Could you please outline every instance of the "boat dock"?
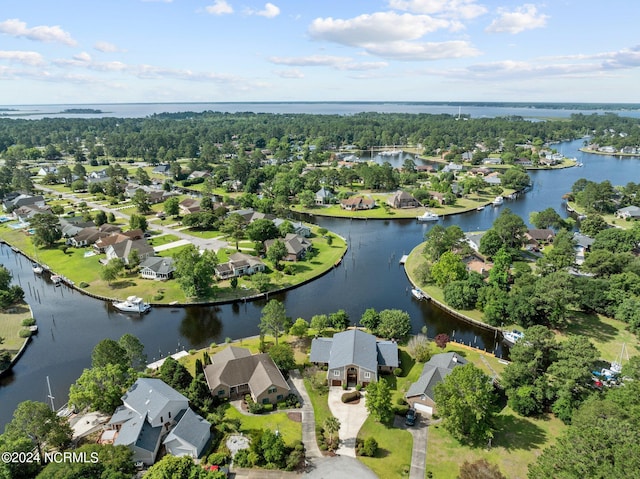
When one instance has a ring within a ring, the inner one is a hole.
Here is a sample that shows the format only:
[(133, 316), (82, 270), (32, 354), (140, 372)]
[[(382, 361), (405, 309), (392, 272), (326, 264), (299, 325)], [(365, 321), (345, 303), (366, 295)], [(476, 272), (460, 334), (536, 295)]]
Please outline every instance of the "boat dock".
[(408, 258), (408, 255), (402, 255), (402, 256), (399, 261), (400, 264), (405, 264)]
[[(161, 367), (164, 362), (166, 359), (166, 357), (146, 365), (147, 369), (151, 369), (155, 370)], [(183, 357), (187, 356), (190, 354), (185, 350), (183, 350), (171, 355), (170, 357), (176, 360), (178, 360)]]

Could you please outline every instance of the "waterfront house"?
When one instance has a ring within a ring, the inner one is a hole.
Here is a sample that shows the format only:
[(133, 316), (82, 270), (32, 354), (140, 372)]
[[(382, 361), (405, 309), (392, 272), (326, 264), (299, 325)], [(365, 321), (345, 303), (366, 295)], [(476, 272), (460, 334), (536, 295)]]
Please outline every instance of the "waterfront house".
[(373, 209), (376, 205), (375, 200), (371, 198), (366, 198), (361, 196), (359, 197), (352, 197), (345, 199), (341, 200), (341, 208), (347, 210), (352, 211), (356, 211)]
[(585, 253), (589, 252), (595, 240), (588, 236), (582, 234), (578, 232), (574, 232), (573, 237), (574, 249), (576, 253), (576, 264), (580, 265), (584, 262), (585, 258)]
[(152, 171), (152, 174), (160, 174), (166, 176), (171, 176), (170, 165), (168, 164), (162, 164), (155, 166)]
[(215, 275), (220, 279), (226, 279), (234, 277), (239, 277), (245, 275), (251, 275), (257, 272), (263, 272), (266, 266), (258, 257), (238, 252), (229, 256), (229, 261), (215, 266)]
[(201, 209), (200, 204), (200, 200), (193, 198), (186, 198), (179, 203), (179, 210), (181, 215), (190, 214), (200, 212)]
[(293, 222), (288, 220), (284, 220), (279, 218), (273, 220), (274, 225), (278, 228), (285, 222), (287, 221), (291, 224), (293, 228), (293, 232), (298, 235), (307, 238), (311, 236), (311, 228), (301, 222)]
[(389, 373), (398, 367), (398, 350), (396, 342), (377, 340), (375, 336), (358, 329), (352, 329), (334, 334), (333, 338), (316, 338), (312, 340), (310, 362), (328, 367), (327, 378), (330, 386), (352, 386), (359, 384), (365, 387), (368, 383), (378, 381), (378, 373)]
[(418, 411), (431, 415), (436, 412), (435, 395), (435, 386), (444, 380), (447, 375), (450, 374), (454, 367), (463, 365), (468, 362), (455, 352), (435, 354), (424, 366), (419, 379), (410, 386), (405, 396), (408, 403)]
[(555, 237), (555, 233), (550, 229), (529, 229), (525, 235), (526, 243), (534, 247), (539, 247), (539, 246), (553, 243)]
[(387, 199), (386, 203), (393, 208), (399, 209), (404, 208), (416, 208), (421, 206), (418, 200), (413, 197), (412, 195), (407, 192), (398, 190), (400, 191), (397, 191)]
[(315, 193), (315, 201), (316, 205), (323, 205), (332, 203), (335, 196), (332, 192), (323, 186), (322, 188)]
[(140, 274), (142, 278), (157, 280), (166, 280), (171, 279), (175, 270), (172, 257), (148, 257), (140, 262)]
[(482, 237), (487, 233), (484, 231), (480, 232), (471, 233), (469, 232), (465, 233), (465, 240), (474, 251), (479, 252), (480, 244)]
[(290, 393), (290, 389), (282, 374), (269, 355), (264, 353), (252, 355), (248, 349), (231, 346), (211, 356), (212, 364), (207, 365), (204, 370), (206, 381), (213, 396), (222, 399), (243, 399), (248, 393), (257, 404), (275, 404), (285, 398)]
[(139, 378), (122, 397), (123, 405), (117, 408), (108, 424), (118, 432), (112, 444), (125, 446), (133, 451), (133, 460), (148, 465), (153, 465), (164, 438), (168, 453), (178, 455), (187, 455), (196, 458), (201, 454), (210, 437), (210, 424), (191, 410), (186, 397), (159, 379), (147, 378)]
[(90, 226), (85, 228), (84, 228), (73, 236), (68, 238), (66, 241), (67, 245), (75, 247), (83, 247), (92, 245), (101, 238), (105, 238), (111, 235), (111, 232), (103, 231), (99, 228), (94, 226)]
[(200, 170), (195, 170), (189, 174), (188, 179), (196, 179), (210, 177), (211, 175), (208, 171)]
[(132, 250), (136, 250), (141, 261), (149, 257), (154, 256), (154, 250), (144, 239), (134, 240), (128, 239), (109, 246), (105, 249), (107, 261), (117, 258), (121, 259), (125, 265), (128, 265), (128, 258)]
[[(283, 242), (287, 250), (287, 254), (283, 260), (286, 261), (298, 261), (303, 259), (308, 251), (312, 248), (312, 243), (305, 238), (294, 233), (288, 233), (283, 240), (282, 238), (278, 239)], [(264, 242), (266, 250), (267, 250), (278, 240), (268, 240)]]
[(636, 206), (626, 206), (628, 207), (621, 208), (616, 211), (615, 216), (619, 218), (625, 219), (629, 218), (630, 219), (635, 219), (640, 218), (640, 208)]

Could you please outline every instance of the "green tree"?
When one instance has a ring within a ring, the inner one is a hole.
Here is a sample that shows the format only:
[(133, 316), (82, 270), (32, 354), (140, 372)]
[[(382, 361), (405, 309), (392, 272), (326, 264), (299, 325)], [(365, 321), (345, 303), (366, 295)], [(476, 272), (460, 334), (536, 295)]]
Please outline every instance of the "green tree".
[(493, 421), (495, 414), (495, 395), (491, 381), (481, 370), (469, 363), (462, 366), (455, 367), (445, 379), (435, 387), (435, 401), (438, 408), (438, 413), (443, 419), (444, 427), (456, 438), (460, 441), (476, 444), (482, 444), (493, 437)]
[(360, 324), (374, 333), (376, 332), (380, 321), (380, 316), (378, 312), (373, 308), (368, 308), (362, 315), (360, 320)]
[(167, 455), (148, 469), (144, 476), (147, 479), (224, 479), (226, 474), (220, 471), (207, 471), (198, 464), (195, 464), (192, 458), (188, 456), (175, 457), (171, 455)]
[(217, 255), (212, 250), (205, 250), (201, 255), (194, 245), (190, 244), (176, 254), (174, 258), (175, 272), (179, 284), (186, 295), (193, 297), (206, 297), (210, 292), (211, 282), (215, 272), (215, 267), (218, 261)]
[(431, 355), (431, 347), (428, 339), (426, 335), (422, 334), (418, 334), (418, 335), (411, 337), (407, 345), (408, 352), (415, 361), (424, 363), (430, 359)]
[(489, 463), (486, 459), (480, 459), (471, 463), (466, 460), (461, 466), (458, 475), (458, 479), (508, 479), (500, 471), (499, 467), (497, 465)]
[(149, 185), (152, 183), (148, 174), (142, 167), (138, 167), (136, 171), (135, 176), (136, 180), (142, 185)]
[(516, 250), (521, 248), (525, 240), (525, 234), (527, 233), (528, 229), (523, 220), (517, 215), (511, 212), (510, 208), (505, 208), (494, 222), (492, 228), (501, 240), (502, 244), (510, 250)]
[(343, 309), (339, 309), (339, 310), (329, 315), (329, 319), (330, 323), (335, 329), (342, 330), (346, 330), (350, 323), (348, 313)]
[(272, 299), (266, 304), (262, 310), (262, 314), (259, 326), (260, 331), (264, 334), (271, 334), (275, 339), (276, 345), (278, 345), (278, 337), (285, 332), (289, 326), (289, 321), (286, 315), (284, 304), (278, 300)]
[(129, 223), (130, 229), (140, 229), (145, 232), (148, 228), (148, 222), (145, 216), (137, 214), (131, 214)]
[(466, 267), (458, 255), (450, 251), (447, 251), (441, 255), (438, 261), (431, 267), (431, 278), (438, 286), (442, 288), (451, 281), (464, 280), (467, 276)]
[(107, 223), (107, 216), (105, 212), (101, 210), (98, 210), (94, 216), (94, 223), (98, 226), (100, 226)]
[(376, 382), (369, 383), (366, 388), (367, 393), (365, 399), (365, 406), (370, 415), (377, 421), (388, 425), (394, 416), (391, 400), (391, 391), (387, 381), (383, 378), (381, 378)]
[(51, 462), (43, 469), (37, 477), (39, 479), (84, 479), (88, 478), (123, 479), (132, 478), (136, 471), (133, 459), (133, 451), (125, 446), (115, 446), (107, 444), (86, 444), (73, 451), (79, 456), (83, 455), (88, 460), (73, 462)]
[(100, 271), (100, 277), (110, 285), (114, 280), (118, 278), (119, 274), (124, 270), (124, 265), (123, 261), (119, 258), (112, 258)]
[[(30, 479), (36, 476), (40, 468), (40, 463), (36, 461), (31, 462), (9, 461), (0, 461), (0, 479)], [(0, 436), (0, 451), (13, 454), (23, 454), (25, 458), (34, 451), (34, 441), (26, 434), (20, 437), (10, 438), (5, 433)]]
[(572, 233), (566, 230), (561, 230), (554, 239), (553, 248), (549, 251), (545, 252), (544, 256), (537, 261), (537, 267), (541, 274), (548, 274), (555, 271), (561, 271), (566, 269), (573, 265), (575, 261), (575, 243), (573, 239)]
[(283, 242), (279, 240), (275, 240), (273, 244), (268, 248), (266, 256), (273, 264), (275, 269), (280, 270), (280, 261), (287, 256), (287, 250), (286, 246)]
[(140, 340), (135, 336), (129, 333), (125, 333), (118, 341), (119, 346), (125, 351), (128, 359), (128, 364), (134, 369), (138, 371), (142, 370), (146, 367), (147, 361), (147, 356), (144, 352), (144, 346)]
[(109, 364), (113, 364), (128, 367), (130, 364), (130, 359), (128, 356), (127, 352), (117, 341), (110, 339), (103, 339), (93, 348), (92, 355), (92, 367), (96, 368), (99, 367), (103, 367)]
[(315, 206), (315, 195), (312, 191), (308, 190), (304, 190), (298, 194), (298, 200), (303, 207), (306, 208), (311, 208)]
[(254, 221), (246, 227), (246, 236), (252, 241), (261, 243), (267, 240), (277, 238), (279, 235), (279, 231), (271, 219), (262, 218)]
[(610, 227), (606, 222), (602, 216), (595, 214), (587, 217), (580, 222), (580, 232), (585, 235), (591, 237), (595, 237), (598, 233), (607, 229)]
[(288, 371), (292, 369), (295, 369), (296, 365), (293, 350), (289, 344), (284, 343), (271, 346), (268, 351), (269, 356), (274, 362), (278, 368), (284, 371)]
[(512, 261), (511, 254), (502, 246), (493, 256), (493, 262), (494, 264), (489, 273), (489, 283), (496, 286), (502, 290), (507, 290), (509, 283), (509, 273)]
[(550, 228), (559, 229), (564, 228), (566, 224), (562, 217), (557, 213), (555, 209), (550, 207), (540, 212), (531, 212), (529, 217), (531, 222), (536, 228), (541, 229), (545, 229)]
[(38, 213), (33, 216), (29, 221), (30, 227), (34, 229), (35, 231), (32, 238), (33, 244), (37, 247), (50, 247), (57, 241), (62, 238), (62, 232), (58, 218), (54, 215)]
[[(334, 416), (332, 415), (327, 417), (323, 423), (323, 427), (325, 432), (327, 436), (327, 440), (330, 446), (331, 450), (335, 450), (338, 442), (338, 438), (337, 434), (341, 426), (340, 421)], [(334, 434), (336, 441), (334, 446)]]
[(298, 318), (295, 322), (291, 327), (289, 331), (289, 334), (302, 338), (306, 336), (309, 328), (309, 323), (302, 318)]
[(72, 437), (72, 430), (66, 419), (57, 416), (56, 412), (51, 410), (47, 404), (40, 402), (27, 400), (20, 403), (13, 412), (12, 420), (5, 427), (5, 432), (3, 435), (6, 439), (13, 440), (24, 438), (35, 440), (44, 449), (53, 449), (69, 445)]
[(178, 197), (173, 196), (165, 200), (163, 204), (163, 210), (167, 215), (175, 217), (179, 215), (180, 210), (179, 208), (180, 204)]
[(445, 252), (449, 252), (455, 249), (462, 247), (465, 239), (464, 233), (459, 226), (453, 225), (446, 228), (438, 224), (432, 227), (425, 235), (425, 245), (423, 251), (426, 256), (433, 261), (437, 261)]
[(237, 213), (231, 213), (224, 221), (220, 229), (224, 233), (232, 238), (235, 242), (236, 250), (239, 250), (239, 241), (245, 237), (245, 222), (243, 217)]
[(134, 196), (131, 198), (131, 202), (136, 206), (138, 212), (143, 215), (147, 214), (151, 212), (151, 208), (149, 199), (149, 195), (142, 189), (138, 188), (135, 192)]
[(310, 327), (316, 330), (319, 336), (322, 336), (326, 329), (330, 327), (331, 323), (327, 314), (318, 314), (318, 315), (314, 315), (311, 319)]
[(89, 409), (102, 412), (106, 414), (112, 414), (116, 407), (121, 404), (121, 397), (135, 381), (137, 376), (132, 368), (110, 363), (103, 367), (94, 367), (90, 369), (85, 369), (76, 382), (70, 387), (69, 396), (69, 402), (79, 410)]
[(392, 339), (403, 340), (411, 332), (411, 320), (409, 315), (407, 312), (397, 309), (386, 309), (379, 312), (380, 321), (377, 330), (377, 334), (382, 337)]

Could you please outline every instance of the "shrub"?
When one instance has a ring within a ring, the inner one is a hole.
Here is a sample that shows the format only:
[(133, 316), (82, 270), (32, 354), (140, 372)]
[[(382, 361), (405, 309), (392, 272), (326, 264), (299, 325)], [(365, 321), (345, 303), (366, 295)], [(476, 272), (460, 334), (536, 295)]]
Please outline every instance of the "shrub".
[(347, 389), (347, 384), (345, 383), (342, 384), (342, 389), (345, 390)]
[(22, 320), (21, 325), (26, 327), (30, 326), (35, 325), (36, 322), (34, 318), (26, 318)]
[(90, 284), (86, 282), (82, 281), (83, 282), (80, 282), (78, 286), (81, 288), (86, 288), (90, 286)]
[(225, 343), (228, 344), (230, 344), (232, 342), (232, 338), (230, 337), (226, 337), (225, 339)]
[(209, 455), (207, 459), (207, 463), (209, 464), (218, 465), (222, 465), (226, 464), (229, 458), (229, 454), (224, 452), (217, 452)]
[(190, 355), (192, 355), (196, 353), (198, 351), (195, 349), (191, 349), (188, 351)]
[(402, 369), (398, 367), (399, 368), (395, 368), (393, 371), (394, 376), (399, 377), (397, 376), (401, 376), (402, 372)]
[(359, 452), (363, 456), (374, 457), (376, 453), (378, 448), (378, 444), (374, 437), (369, 437), (365, 439)]
[(29, 338), (32, 334), (32, 332), (28, 329), (21, 329), (19, 333), (19, 337), (22, 338)]
[(353, 392), (348, 392), (343, 394), (341, 398), (342, 403), (347, 403), (352, 402), (357, 400), (361, 398), (361, 393), (358, 391), (351, 391)]
[(355, 388), (356, 391), (360, 391), (362, 389), (362, 385), (361, 384), (357, 384)]
[(162, 300), (164, 297), (164, 293), (160, 292), (161, 293), (158, 293), (153, 296), (153, 300), (158, 301)]
[(409, 409), (409, 405), (397, 405), (393, 407), (394, 414), (400, 416), (406, 416), (407, 413)]
[(246, 395), (245, 397), (245, 401), (247, 404), (247, 408), (250, 413), (255, 414), (260, 414), (264, 412), (265, 408), (262, 404), (256, 403), (250, 395)]

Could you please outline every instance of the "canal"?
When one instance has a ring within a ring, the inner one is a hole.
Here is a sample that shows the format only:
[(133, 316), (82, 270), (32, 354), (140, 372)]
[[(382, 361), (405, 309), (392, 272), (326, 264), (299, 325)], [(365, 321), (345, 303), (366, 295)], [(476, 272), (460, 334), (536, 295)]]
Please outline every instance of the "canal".
[[(64, 286), (56, 287), (45, 277), (35, 277), (29, 262), (3, 245), (0, 249), (0, 262), (12, 271), (15, 281), (22, 285), (38, 323), (39, 332), (11, 373), (0, 381), (0, 428), (9, 421), (17, 404), (28, 399), (47, 402), (47, 376), (49, 376), (56, 407), (66, 403), (69, 387), (90, 364), (91, 349), (103, 338), (117, 339), (125, 333), (135, 334), (145, 345), (149, 362), (182, 349), (198, 348), (217, 342), (258, 334), (258, 324), (264, 301), (209, 307), (155, 308), (147, 315), (139, 317), (119, 313), (108, 304), (85, 296)], [(345, 309), (354, 324), (367, 308), (405, 310), (410, 314), (414, 333), (426, 326), (429, 337), (444, 332), (459, 341), (502, 354), (501, 346), (495, 343), (494, 335), (453, 318), (427, 302), (418, 302), (410, 294), (410, 285), (399, 262), (401, 256), (410, 252), (423, 238), (431, 223), (419, 223), (414, 220), (350, 220), (315, 217), (314, 222), (348, 239), (349, 249), (341, 265), (326, 275), (302, 287), (270, 297), (283, 301), (288, 315), (294, 320), (299, 317), (310, 320), (313, 315)], [(585, 166), (559, 170), (530, 172), (535, 185), (528, 193), (501, 206), (449, 217), (440, 222), (445, 226), (457, 224), (465, 231), (487, 230), (503, 208), (510, 208), (528, 223), (529, 213), (552, 207), (566, 217), (562, 197), (576, 180), (583, 177), (598, 182), (608, 178), (615, 186), (639, 180), (638, 159), (624, 159), (580, 153), (583, 139), (556, 145), (568, 157), (576, 156)]]

